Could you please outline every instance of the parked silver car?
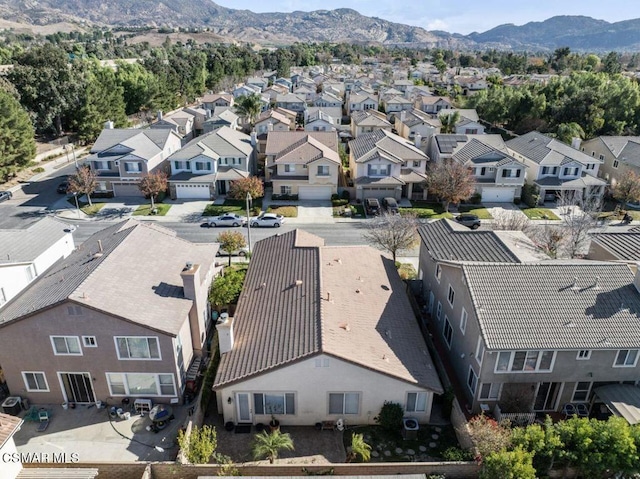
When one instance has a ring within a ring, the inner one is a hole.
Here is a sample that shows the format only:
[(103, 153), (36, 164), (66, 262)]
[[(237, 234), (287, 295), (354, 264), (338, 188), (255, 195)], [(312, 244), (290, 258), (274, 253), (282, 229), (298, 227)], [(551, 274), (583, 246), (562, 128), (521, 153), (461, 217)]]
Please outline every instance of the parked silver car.
[(284, 216), (271, 213), (265, 213), (255, 218), (252, 218), (250, 222), (250, 227), (280, 227), (283, 222), (284, 224)]
[(234, 227), (238, 227), (247, 224), (247, 217), (238, 215), (234, 213), (226, 213), (219, 216), (215, 216), (208, 219), (207, 223), (209, 227), (217, 227), (221, 226)]

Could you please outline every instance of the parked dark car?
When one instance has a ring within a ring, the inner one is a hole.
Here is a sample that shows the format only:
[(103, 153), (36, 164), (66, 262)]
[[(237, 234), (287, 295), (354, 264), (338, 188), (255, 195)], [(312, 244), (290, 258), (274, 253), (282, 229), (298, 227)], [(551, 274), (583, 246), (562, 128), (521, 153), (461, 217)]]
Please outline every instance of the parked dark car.
[(476, 229), (481, 226), (481, 222), (478, 216), (473, 214), (460, 214), (454, 219), (459, 223), (463, 225), (472, 229)]
[(12, 192), (10, 191), (0, 191), (0, 202), (2, 202), (8, 200), (12, 198)]
[(383, 198), (382, 203), (383, 206), (387, 212), (387, 213), (395, 215), (399, 214), (399, 209), (397, 201), (394, 198), (390, 197), (385, 197), (387, 198)]
[(56, 191), (60, 194), (67, 194), (69, 186), (68, 182), (66, 181), (62, 181), (57, 187)]
[(366, 212), (368, 215), (373, 216), (379, 215), (380, 211), (380, 204), (377, 198), (366, 198), (365, 200), (365, 204)]

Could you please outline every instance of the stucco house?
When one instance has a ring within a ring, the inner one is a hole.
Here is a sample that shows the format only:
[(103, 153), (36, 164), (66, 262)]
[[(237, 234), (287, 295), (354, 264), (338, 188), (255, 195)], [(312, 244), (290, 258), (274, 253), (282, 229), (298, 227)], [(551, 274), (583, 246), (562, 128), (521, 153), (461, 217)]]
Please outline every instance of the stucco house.
[(449, 110), (454, 109), (453, 101), (449, 97), (433, 96), (420, 96), (417, 101), (416, 107), (427, 113), (433, 114), (437, 114), (442, 110)]
[(220, 195), (225, 195), (232, 181), (247, 177), (255, 171), (255, 138), (233, 129), (225, 126), (196, 138), (169, 157), (171, 172), (168, 182), (171, 198), (190, 199), (212, 199)]
[(321, 107), (325, 107), (342, 108), (343, 104), (342, 99), (332, 93), (328, 92), (322, 92), (313, 102), (314, 106)]
[(435, 134), (440, 132), (441, 125), (439, 119), (433, 117), (429, 114), (415, 108), (408, 111), (402, 111), (400, 114), (395, 116), (395, 121), (394, 126), (398, 135), (413, 141), (416, 134), (422, 135), (423, 140), (429, 140)]
[(640, 262), (640, 226), (629, 228), (617, 227), (607, 228), (603, 231), (592, 233), (587, 258), (595, 260), (624, 262), (633, 266)]
[(0, 258), (0, 310), (17, 295), (59, 260), (68, 257), (75, 248), (71, 229), (68, 225), (56, 219), (47, 217), (29, 225), (22, 229), (0, 230), (0, 250), (2, 254)]
[(408, 414), (426, 424), (430, 419), (433, 396), (444, 391), (406, 295), (406, 287), (400, 279), (392, 260), (368, 246), (338, 247), (325, 246), (323, 239), (300, 230), (295, 230), (257, 242), (234, 317), (218, 325), (221, 359), (214, 385), (218, 407), (225, 421), (248, 424), (268, 423), (273, 415), (284, 425), (311, 425), (324, 421), (344, 420), (347, 425), (371, 424), (385, 401), (401, 403)]
[(220, 93), (214, 94), (210, 93), (203, 96), (201, 100), (201, 104), (204, 109), (213, 111), (215, 108), (220, 106), (225, 107), (233, 107), (235, 100), (233, 94), (225, 93)]
[(303, 113), (306, 108), (306, 101), (304, 97), (292, 93), (280, 95), (276, 96), (276, 106), (282, 108), (290, 110), (295, 112), (301, 118)]
[(470, 169), (475, 179), (475, 192), (481, 194), (481, 202), (513, 202), (515, 198), (520, 198), (525, 180), (525, 175), (527, 167), (525, 163), (514, 158), (509, 152), (501, 136), (497, 135), (476, 135), (438, 134), (433, 137), (430, 143), (429, 154), (433, 162), (451, 160), (456, 161)]
[(425, 199), (427, 194), (426, 187), (426, 167), (429, 157), (421, 148), (421, 138), (417, 137), (413, 142), (385, 130), (374, 130), (373, 132), (363, 134), (349, 142), (349, 162), (350, 178), (356, 190), (356, 198), (362, 200), (369, 197), (383, 198), (392, 197), (398, 200), (402, 198), (413, 199)]
[(540, 202), (555, 202), (557, 198), (564, 194), (575, 195), (584, 200), (600, 201), (603, 196), (607, 182), (597, 177), (602, 160), (586, 154), (563, 143), (540, 133), (535, 130), (526, 134), (507, 141), (506, 145), (511, 155), (528, 165), (526, 180), (540, 188)]
[(4, 458), (2, 467), (0, 471), (0, 479), (16, 479), (23, 468), (21, 460), (17, 461), (9, 459), (16, 456), (18, 453), (13, 436), (19, 431), (23, 424), (23, 419), (8, 414), (0, 413), (0, 458)]
[(391, 131), (393, 127), (391, 123), (386, 119), (386, 115), (376, 110), (367, 110), (365, 111), (354, 111), (351, 115), (350, 129), (351, 135), (355, 138), (362, 134), (369, 133), (379, 129)]
[(419, 232), (421, 238), (419, 270), (430, 315), (429, 329), (444, 351), (464, 395), (460, 400), (470, 412), (496, 411), (496, 406), (504, 413), (528, 413), (531, 420), (538, 413), (561, 411), (566, 403), (589, 404), (599, 387), (617, 383), (637, 384), (639, 376), (640, 332), (637, 314), (640, 309), (640, 278), (626, 264), (578, 260), (541, 260), (530, 241), (520, 232), (471, 230), (447, 219), (421, 225)]
[(293, 130), (295, 126), (295, 120), (292, 121), (291, 118), (275, 110), (270, 109), (260, 114), (255, 124), (255, 130), (260, 135), (268, 132), (269, 131), (286, 131)]
[(186, 371), (194, 357), (204, 355), (211, 324), (207, 296), (216, 269), (214, 261), (218, 244), (192, 243), (178, 238), (174, 232), (151, 223), (128, 220), (108, 227), (94, 234), (80, 247), (41, 276), (0, 311), (0, 354), (6, 381), (12, 395), (24, 397), (37, 404), (60, 404), (68, 402), (88, 405), (100, 400), (115, 403), (126, 397), (150, 399), (154, 402), (180, 402), (185, 386)]
[(624, 178), (630, 171), (640, 175), (640, 136), (600, 136), (581, 143), (580, 150), (586, 154), (598, 159), (602, 162), (598, 171), (598, 176), (608, 182), (613, 189), (620, 179)]
[(157, 116), (157, 121), (151, 124), (149, 128), (153, 129), (167, 128), (176, 132), (186, 142), (193, 138), (195, 126), (195, 115), (185, 110), (181, 110), (164, 116), (162, 111), (158, 111)]
[(305, 131), (336, 131), (338, 126), (340, 125), (340, 117), (337, 118), (333, 117), (321, 109), (317, 108), (311, 113), (306, 114), (305, 123)]
[(331, 195), (337, 193), (338, 180), (341, 173), (341, 163), (337, 148), (338, 140), (336, 131), (298, 131), (278, 132), (274, 131), (268, 133), (266, 147), (266, 181), (272, 181), (274, 195), (297, 195), (300, 200), (329, 200)]
[(139, 197), (143, 196), (138, 186), (140, 180), (145, 174), (169, 170), (167, 159), (170, 155), (181, 148), (182, 143), (180, 135), (171, 129), (114, 129), (112, 121), (107, 123), (92, 147), (85, 162), (96, 172), (98, 185), (96, 192), (105, 193), (111, 193), (115, 196), (130, 196)]
[(373, 110), (378, 110), (379, 105), (379, 101), (377, 95), (366, 93), (352, 93), (348, 95), (347, 106), (347, 112), (350, 116), (354, 111)]

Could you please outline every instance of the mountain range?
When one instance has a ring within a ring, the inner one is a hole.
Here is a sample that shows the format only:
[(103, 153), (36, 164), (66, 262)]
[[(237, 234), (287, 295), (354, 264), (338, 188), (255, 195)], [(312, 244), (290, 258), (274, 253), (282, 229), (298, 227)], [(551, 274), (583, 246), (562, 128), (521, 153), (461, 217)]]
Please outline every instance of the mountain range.
[(531, 22), (521, 26), (510, 24), (501, 25), (485, 32), (462, 35), (439, 31), (428, 31), (422, 28), (365, 16), (352, 9), (318, 10), (310, 12), (272, 13), (257, 13), (223, 7), (209, 0), (0, 0), (0, 17), (6, 25), (19, 25), (41, 26), (64, 24), (81, 27), (91, 25), (115, 27), (206, 27), (215, 34), (230, 41), (251, 42), (276, 45), (297, 42), (333, 42), (374, 43), (390, 45), (408, 45), (454, 49), (480, 49), (493, 48), (505, 50), (549, 51), (566, 46), (575, 51), (640, 51), (640, 18), (613, 23), (584, 16), (556, 16), (542, 22)]

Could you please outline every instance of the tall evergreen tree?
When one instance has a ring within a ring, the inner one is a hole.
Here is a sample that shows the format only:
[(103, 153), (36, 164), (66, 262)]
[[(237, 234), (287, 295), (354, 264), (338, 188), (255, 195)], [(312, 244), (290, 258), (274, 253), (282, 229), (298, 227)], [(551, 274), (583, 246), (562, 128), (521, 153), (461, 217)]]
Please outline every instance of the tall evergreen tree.
[(0, 178), (6, 180), (13, 174), (22, 167), (26, 166), (33, 158), (36, 152), (33, 127), (27, 113), (16, 99), (12, 95), (0, 88), (0, 111), (3, 113), (0, 116)]

